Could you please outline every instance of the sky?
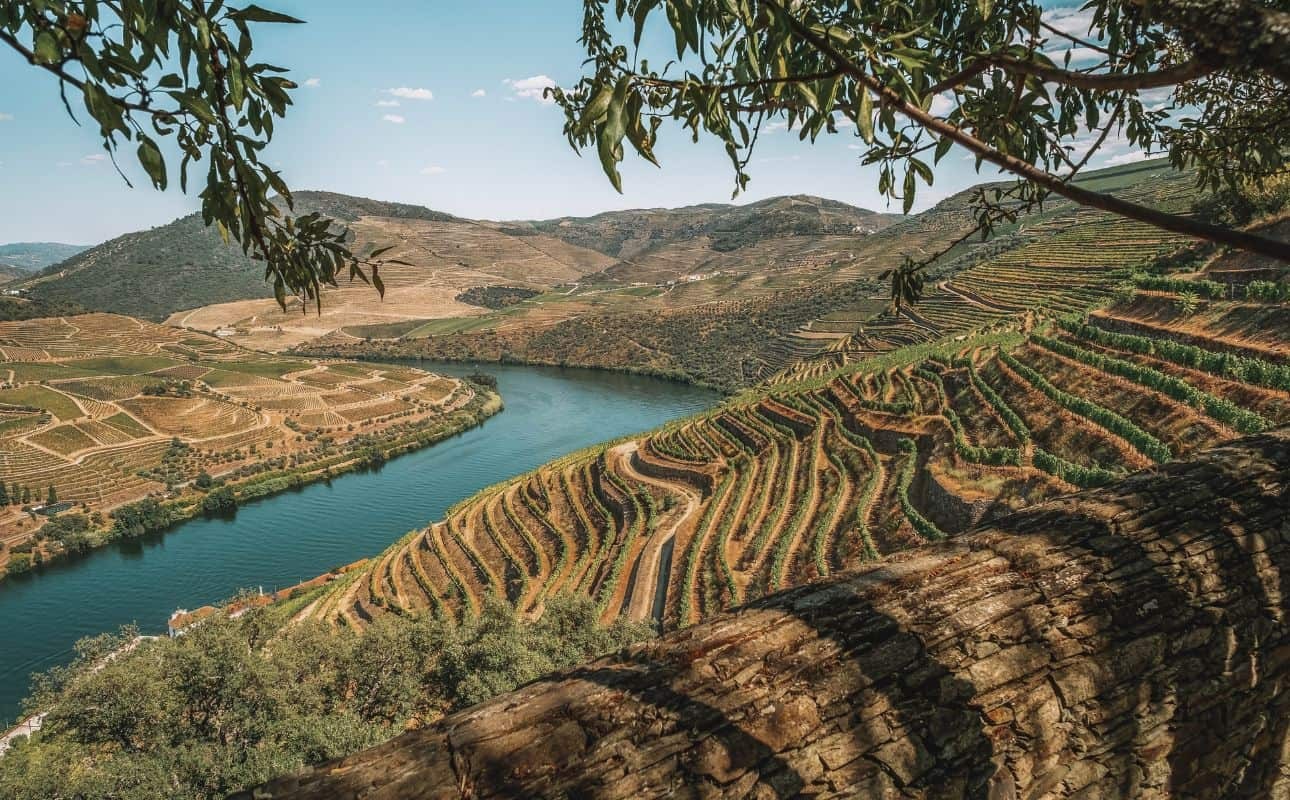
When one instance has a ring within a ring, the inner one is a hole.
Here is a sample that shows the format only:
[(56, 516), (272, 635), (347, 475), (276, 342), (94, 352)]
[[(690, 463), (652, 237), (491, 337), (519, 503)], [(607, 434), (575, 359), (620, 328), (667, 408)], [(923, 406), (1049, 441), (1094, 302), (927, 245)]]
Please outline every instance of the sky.
[[(629, 154), (623, 166), (624, 192), (618, 195), (605, 178), (594, 152), (576, 155), (563, 138), (561, 111), (540, 97), (545, 84), (572, 85), (581, 74), (583, 53), (578, 43), (582, 4), (576, 0), (368, 0), (261, 0), (261, 5), (307, 20), (307, 25), (256, 25), (256, 59), (284, 66), (300, 86), (266, 156), (294, 189), (318, 189), (422, 205), (468, 218), (531, 219), (594, 214), (605, 210), (731, 201), (733, 173), (721, 147), (710, 139), (695, 144), (679, 127), (663, 128), (657, 150), (662, 170)], [(55, 79), (0, 44), (0, 241), (54, 241), (89, 244), (168, 222), (199, 208), (195, 194), (154, 191), (132, 163), (125, 168), (135, 187), (128, 187), (104, 156), (94, 125), (77, 126), (62, 108)], [(736, 203), (785, 194), (813, 194), (880, 211), (899, 212), (876, 192), (876, 169), (860, 166), (854, 132), (822, 137), (813, 145), (782, 129), (762, 136), (749, 170), (753, 179)], [(940, 163), (933, 188), (920, 188), (915, 211), (995, 174), (976, 175), (967, 155), (956, 151)], [(1094, 166), (1141, 157), (1114, 143)], [(1049, 12), (1075, 24), (1080, 15), (1071, 8)]]

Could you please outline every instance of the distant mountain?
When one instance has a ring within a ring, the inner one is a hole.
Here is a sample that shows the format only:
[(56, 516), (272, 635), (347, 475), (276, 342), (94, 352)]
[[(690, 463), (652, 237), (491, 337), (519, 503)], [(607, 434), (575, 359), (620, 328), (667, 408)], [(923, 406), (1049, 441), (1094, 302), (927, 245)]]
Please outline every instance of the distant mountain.
[(773, 197), (744, 205), (707, 204), (668, 209), (642, 209), (608, 212), (585, 218), (566, 217), (523, 224), (567, 241), (619, 258), (628, 259), (659, 245), (705, 238), (713, 251), (728, 252), (767, 239), (795, 236), (843, 235), (873, 233), (899, 218), (851, 206), (841, 202), (805, 195)]
[(11, 267), (24, 272), (32, 272), (71, 257), (87, 249), (89, 246), (44, 242), (23, 242), (0, 245), (0, 267)]
[[(615, 282), (659, 282), (704, 270), (720, 270), (743, 258), (767, 265), (792, 262), (809, 251), (815, 259), (854, 249), (855, 242), (890, 224), (896, 218), (829, 200), (805, 196), (780, 197), (740, 206), (716, 204), (679, 208), (611, 212), (593, 217), (513, 222), (474, 221), (418, 206), (324, 192), (304, 191), (295, 193), (295, 214), (322, 212), (350, 226), (358, 250), (389, 244), (397, 247), (390, 255), (414, 266), (391, 271), (385, 282), (394, 288), (425, 284), (433, 272), (436, 282), (460, 290), (493, 282), (542, 289), (596, 275)], [(195, 214), (149, 230), (128, 234), (87, 250), (46, 269), (41, 276), (25, 284), (35, 295), (52, 303), (71, 302), (93, 309), (161, 320), (174, 312), (229, 302), (271, 297), (261, 266), (224, 241)], [(246, 312), (263, 325), (271, 310), (257, 308)], [(842, 237), (830, 247), (818, 247), (821, 237)], [(385, 309), (367, 309), (388, 317), (389, 297)]]
[[(239, 247), (226, 245), (215, 229), (204, 225), (200, 214), (192, 214), (156, 228), (123, 235), (97, 246), (77, 252), (48, 268), (28, 285), (36, 296), (53, 303), (72, 302), (89, 308), (160, 320), (177, 310), (236, 300), (272, 297), (261, 264), (243, 255)], [(431, 222), (453, 221), (452, 216), (421, 207), (324, 192), (297, 192), (294, 211), (301, 215), (317, 211), (347, 223), (369, 216)]]

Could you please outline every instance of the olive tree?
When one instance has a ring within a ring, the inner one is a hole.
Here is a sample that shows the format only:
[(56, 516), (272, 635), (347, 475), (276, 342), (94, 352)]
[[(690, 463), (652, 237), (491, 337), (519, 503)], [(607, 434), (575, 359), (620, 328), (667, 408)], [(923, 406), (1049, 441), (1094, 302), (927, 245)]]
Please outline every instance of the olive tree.
[[(679, 121), (695, 138), (709, 135), (723, 143), (734, 169), (736, 193), (744, 188), (758, 135), (770, 121), (785, 122), (806, 140), (849, 129), (862, 141), (862, 162), (877, 166), (878, 191), (910, 210), (920, 183), (931, 185), (937, 164), (957, 145), (975, 156), (977, 168), (989, 163), (1017, 177), (1015, 183), (978, 189), (972, 199), (978, 225), (963, 238), (990, 230), (1054, 195), (1179, 233), (1290, 261), (1290, 244), (1161, 210), (1086, 188), (1074, 179), (1115, 132), (1137, 148), (1167, 153), (1175, 168), (1193, 168), (1204, 191), (1257, 185), (1285, 171), (1290, 135), (1290, 6), (1285, 0), (1091, 0), (1081, 8), (1089, 29), (1072, 31), (1054, 24), (1037, 0), (614, 0), (585, 0), (582, 42), (588, 54), (585, 76), (572, 87), (549, 90), (565, 114), (564, 132), (574, 149), (595, 148), (609, 180), (621, 191), (620, 163), (628, 146), (651, 163), (663, 120)], [(917, 300), (926, 263), (910, 260), (890, 273), (894, 302)], [(660, 69), (641, 43), (652, 25), (670, 27), (676, 56)]]
[(253, 60), (253, 24), (298, 24), (301, 20), (254, 5), (235, 7), (218, 0), (0, 0), (0, 41), (55, 78), (67, 113), (79, 122), (83, 114), (97, 127), (105, 150), (115, 163), (128, 147), (156, 189), (166, 189), (174, 171), (159, 141), (171, 139), (178, 154), (179, 186), (187, 192), (191, 170), (205, 170), (200, 196), (203, 221), (217, 226), (227, 240), (235, 240), (247, 254), (262, 261), (278, 302), (285, 310), (288, 294), (319, 303), (322, 285), (334, 285), (343, 272), (373, 284), (383, 294), (378, 259), (388, 248), (357, 256), (346, 244), (347, 231), (320, 213), (292, 216), (292, 194), (280, 174), (261, 159), (272, 138), (275, 124), (288, 110), (295, 85), (283, 68)]

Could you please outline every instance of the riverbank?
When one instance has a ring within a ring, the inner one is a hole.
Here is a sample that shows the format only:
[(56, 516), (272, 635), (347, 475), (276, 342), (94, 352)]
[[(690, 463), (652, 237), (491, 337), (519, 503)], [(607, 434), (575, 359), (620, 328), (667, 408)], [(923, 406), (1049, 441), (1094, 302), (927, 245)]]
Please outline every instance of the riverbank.
[[(75, 641), (133, 624), (144, 634), (164, 634), (168, 616), (177, 608), (194, 609), (228, 600), (248, 588), (273, 594), (380, 552), (405, 533), (443, 517), (451, 507), (484, 488), (574, 452), (692, 415), (719, 402), (717, 394), (682, 384), (600, 371), (535, 367), (496, 366), (485, 370), (496, 378), (506, 410), (431, 447), (421, 447), (373, 469), (361, 469), (243, 504), (234, 516), (200, 515), (160, 533), (106, 544), (83, 556), (0, 581), (0, 641), (9, 646), (0, 647), (0, 724), (16, 722), (32, 675), (71, 661)], [(272, 613), (293, 614), (324, 589), (315, 587), (274, 604)], [(467, 378), (477, 370), (468, 366), (427, 364), (427, 368), (448, 377)]]
[(111, 509), (111, 521), (77, 532), (76, 547), (61, 546), (47, 553), (42, 549), (34, 551), (42, 558), (32, 560), (25, 569), (10, 571), (11, 561), (0, 566), (0, 583), (10, 576), (44, 569), (48, 565), (85, 556), (96, 548), (167, 531), (186, 521), (205, 515), (232, 514), (245, 503), (334, 478), (356, 470), (378, 467), (388, 460), (437, 443), (476, 426), (504, 409), (502, 398), (495, 390), (477, 383), (469, 383), (471, 396), (467, 402), (440, 417), (392, 426), (381, 433), (356, 436), (344, 443), (342, 451), (295, 467), (260, 471), (243, 479), (215, 478), (206, 488), (189, 484), (167, 499), (147, 498)]
[[(680, 369), (667, 369), (631, 364), (620, 365), (575, 361), (517, 357), (513, 354), (502, 354), (494, 357), (484, 354), (465, 356), (438, 354), (431, 356), (416, 351), (416, 341), (388, 340), (377, 342), (359, 342), (342, 346), (314, 348), (299, 347), (288, 351), (293, 355), (314, 358), (340, 359), (371, 363), (387, 363), (391, 362), (472, 365), (488, 365), (582, 369), (645, 377), (676, 383), (728, 395), (746, 390), (750, 386), (732, 386), (703, 380)], [(363, 348), (373, 348), (369, 352)]]

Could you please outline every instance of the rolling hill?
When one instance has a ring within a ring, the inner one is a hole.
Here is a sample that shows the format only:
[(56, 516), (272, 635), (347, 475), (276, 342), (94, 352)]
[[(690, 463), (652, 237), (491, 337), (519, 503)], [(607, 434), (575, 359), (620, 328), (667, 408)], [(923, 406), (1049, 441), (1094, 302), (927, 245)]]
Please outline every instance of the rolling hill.
[(0, 244), (0, 266), (14, 268), (23, 273), (36, 271), (74, 256), (88, 248), (88, 246), (45, 242), (24, 242), (20, 243)]
[[(896, 219), (825, 199), (801, 196), (776, 198), (742, 206), (716, 204), (683, 208), (612, 212), (585, 219), (567, 218), (545, 221), (497, 222), (467, 220), (420, 207), (322, 192), (297, 192), (297, 212), (321, 211), (349, 225), (358, 251), (393, 244), (390, 256), (414, 265), (389, 267), (383, 276), (390, 291), (383, 302), (365, 284), (347, 285), (325, 293), (322, 315), (302, 320), (298, 307), (284, 313), (271, 303), (258, 266), (225, 244), (194, 215), (157, 228), (120, 237), (54, 266), (28, 284), (34, 296), (51, 301), (73, 301), (91, 309), (130, 314), (210, 331), (225, 327), (237, 330), (237, 342), (259, 349), (281, 350), (343, 328), (367, 328), (446, 319), (465, 324), (487, 310), (455, 300), (462, 291), (500, 285), (563, 294), (569, 301), (553, 309), (560, 319), (594, 309), (637, 303), (643, 298), (629, 289), (733, 275), (734, 293), (759, 296), (804, 283), (813, 269), (852, 260), (870, 236)], [(683, 290), (655, 305), (691, 304), (693, 292)], [(155, 289), (145, 293), (136, 290), (144, 284)]]
[[(908, 255), (929, 254), (950, 245), (974, 225), (967, 192), (961, 192), (925, 212), (884, 225), (867, 234), (764, 238), (724, 254), (705, 250), (704, 268), (729, 258), (729, 267), (679, 280), (647, 270), (659, 283), (622, 281), (625, 260), (569, 289), (554, 290), (498, 311), (468, 319), (439, 319), (401, 327), (348, 327), (301, 347), (304, 352), (352, 357), (422, 357), (432, 359), (508, 361), (630, 369), (684, 379), (732, 391), (766, 380), (783, 370), (835, 366), (850, 357), (969, 331), (1037, 304), (1041, 294), (1049, 309), (1074, 308), (1108, 294), (1127, 268), (1177, 247), (1185, 239), (1057, 200), (1001, 229), (990, 242), (971, 241), (956, 246), (930, 272), (925, 302), (897, 317), (887, 312), (887, 291), (876, 276)], [(1186, 210), (1193, 187), (1189, 178), (1158, 161), (1088, 173), (1085, 184), (1165, 208)], [(977, 293), (960, 291), (958, 276), (971, 272)], [(1028, 295), (1033, 277), (1048, 279), (1034, 296)]]

